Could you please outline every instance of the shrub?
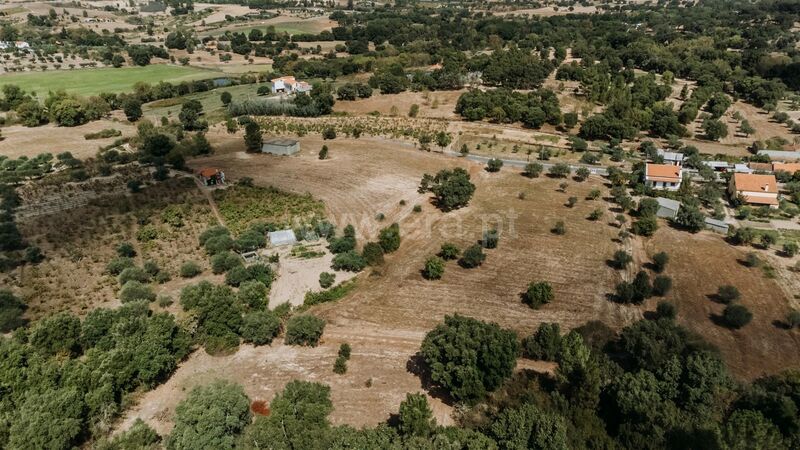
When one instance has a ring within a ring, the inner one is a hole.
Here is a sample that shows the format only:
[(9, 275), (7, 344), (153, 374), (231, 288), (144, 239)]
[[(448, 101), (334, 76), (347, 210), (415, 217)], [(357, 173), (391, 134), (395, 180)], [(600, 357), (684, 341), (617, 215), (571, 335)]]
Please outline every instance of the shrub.
[(127, 242), (121, 242), (116, 248), (116, 252), (119, 257), (125, 257), (130, 258), (135, 257), (137, 253), (133, 245)]
[(379, 231), (379, 243), (385, 254), (386, 253), (390, 253), (395, 251), (399, 248), (401, 239), (400, 234), (399, 224), (395, 223)]
[(633, 260), (632, 256), (624, 250), (618, 250), (613, 254), (612, 265), (615, 269), (621, 270), (626, 269)]
[(431, 192), (434, 194), (437, 205), (442, 211), (449, 211), (467, 206), (473, 195), (475, 190), (475, 186), (470, 180), (470, 176), (468, 172), (461, 168), (456, 168), (452, 170), (443, 169), (435, 177), (424, 173), (418, 189), (418, 193)]
[(459, 261), (459, 266), (466, 268), (474, 268), (480, 266), (484, 262), (486, 257), (481, 246), (481, 245), (476, 244), (467, 248), (463, 253)]
[(537, 331), (533, 334), (523, 339), (522, 343), (523, 355), (528, 358), (546, 361), (555, 361), (560, 351), (562, 338), (561, 337), (560, 327), (558, 323), (540, 323)]
[(551, 302), (554, 298), (554, 294), (551, 285), (547, 282), (531, 282), (522, 297), (524, 302), (530, 307), (534, 309), (537, 309), (543, 305)]
[(486, 168), (487, 171), (492, 173), (500, 171), (503, 165), (503, 161), (499, 159), (494, 159), (494, 158), (488, 160)]
[(787, 314), (787, 324), (789, 328), (796, 328), (800, 327), (800, 311), (797, 310), (793, 310)]
[(267, 266), (263, 264), (254, 264), (247, 267), (241, 266), (234, 267), (226, 273), (225, 282), (231, 286), (237, 287), (247, 281), (256, 280), (261, 282), (268, 287), (271, 285), (273, 278), (272, 270)]
[(123, 270), (120, 274), (118, 278), (120, 285), (123, 285), (132, 280), (138, 281), (142, 283), (146, 283), (150, 281), (150, 275), (144, 269), (136, 267), (130, 267)]
[(487, 249), (493, 249), (497, 247), (499, 240), (499, 232), (495, 229), (484, 231), (481, 242), (482, 246)]
[(672, 281), (670, 277), (663, 275), (659, 275), (654, 278), (653, 283), (652, 291), (653, 295), (662, 297), (666, 295), (671, 289), (672, 285)]
[(744, 265), (751, 268), (758, 267), (761, 263), (760, 259), (757, 254), (753, 253), (754, 252), (749, 252), (746, 256), (744, 261)]
[(326, 289), (330, 287), (334, 284), (335, 280), (335, 274), (327, 272), (322, 272), (319, 277), (319, 283), (321, 288)]
[(793, 257), (797, 254), (800, 249), (800, 246), (798, 246), (797, 242), (791, 241), (787, 241), (782, 245), (783, 254), (787, 257)]
[(725, 307), (723, 311), (722, 318), (723, 323), (730, 328), (738, 329), (748, 324), (752, 319), (753, 315), (745, 306), (737, 304), (733, 304)]
[(144, 225), (138, 230), (136, 235), (136, 239), (141, 242), (147, 242), (152, 241), (158, 238), (158, 229), (153, 225)]
[(339, 357), (343, 357), (344, 359), (349, 360), (351, 355), (351, 346), (347, 343), (342, 343), (339, 348), (338, 355)]
[(416, 213), (420, 213), (422, 210), (422, 206), (420, 205), (414, 205), (413, 209), (411, 210)]
[(324, 320), (315, 316), (308, 314), (292, 316), (287, 322), (286, 328), (285, 343), (290, 345), (315, 346), (318, 344), (324, 330), (325, 324)]
[(120, 291), (120, 299), (122, 303), (129, 303), (129, 302), (145, 300), (149, 302), (155, 300), (156, 296), (152, 289), (147, 285), (135, 280), (132, 280), (125, 283)]
[(440, 250), (438, 254), (439, 257), (445, 260), (453, 260), (457, 259), (460, 253), (460, 249), (452, 243), (443, 243)]
[(384, 251), (380, 244), (373, 242), (368, 242), (364, 247), (362, 251), (362, 255), (368, 265), (372, 266), (376, 266), (380, 265), (384, 263)]
[(590, 191), (586, 198), (588, 200), (594, 200), (598, 199), (601, 195), (601, 191), (600, 190), (595, 188)]
[(118, 257), (113, 259), (108, 263), (106, 267), (106, 271), (110, 274), (116, 276), (123, 272), (125, 269), (130, 268), (135, 266), (134, 259), (127, 257)]
[(5, 333), (9, 332), (25, 324), (25, 321), (22, 317), (27, 307), (25, 304), (8, 289), (0, 289), (0, 332)]
[(649, 216), (640, 217), (637, 221), (633, 223), (632, 228), (633, 233), (642, 236), (648, 237), (653, 235), (657, 229), (658, 225), (657, 220), (655, 216), (647, 215)]
[(727, 304), (731, 303), (738, 300), (741, 295), (739, 291), (735, 286), (729, 285), (718, 286), (716, 297), (720, 302)]
[(551, 232), (557, 235), (563, 235), (566, 233), (566, 229), (564, 221), (557, 221), (555, 225), (551, 230)]
[(337, 135), (335, 129), (332, 127), (328, 127), (323, 130), (322, 135), (323, 139), (326, 140), (331, 140), (336, 139)]
[(213, 274), (219, 274), (224, 273), (236, 267), (242, 266), (243, 264), (242, 258), (236, 254), (230, 251), (226, 251), (213, 255), (210, 261)]
[(672, 320), (676, 318), (677, 314), (677, 307), (673, 303), (664, 301), (660, 301), (657, 305), (656, 312), (657, 317)]
[(596, 221), (603, 217), (603, 210), (598, 208), (594, 210), (589, 214), (588, 219), (594, 221)]
[(327, 159), (328, 158), (329, 150), (327, 145), (323, 145), (318, 155), (318, 159), (323, 160)]
[(331, 267), (335, 270), (341, 270), (355, 272), (361, 272), (367, 265), (367, 260), (356, 252), (352, 250), (342, 253), (340, 253), (334, 256)]
[(196, 262), (192, 261), (187, 261), (180, 266), (179, 273), (182, 278), (192, 278), (202, 273), (201, 267)]
[(212, 256), (222, 252), (228, 251), (234, 248), (236, 242), (228, 235), (220, 235), (216, 236), (213, 236), (207, 239), (204, 244), (204, 247), (207, 253)]
[(23, 261), (30, 264), (38, 264), (44, 260), (44, 256), (41, 250), (38, 246), (30, 246), (25, 249), (23, 256)]
[(563, 163), (555, 163), (548, 171), (549, 175), (556, 178), (565, 178), (571, 173), (571, 169), (568, 164)]
[(237, 298), (240, 304), (245, 305), (252, 309), (264, 309), (267, 305), (267, 300), (268, 288), (263, 282), (256, 280), (249, 280), (241, 283), (237, 294)]
[(533, 162), (535, 163), (527, 163), (522, 173), (525, 176), (529, 178), (538, 178), (544, 169), (542, 164)]
[(653, 263), (655, 272), (659, 273), (663, 272), (666, 266), (669, 261), (669, 255), (665, 252), (658, 252), (653, 257)]
[(444, 262), (441, 258), (434, 256), (427, 259), (425, 266), (423, 270), (423, 277), (429, 280), (435, 280), (440, 279), (443, 275), (445, 267)]
[(280, 319), (271, 311), (262, 310), (248, 313), (244, 315), (242, 325), (240, 331), (242, 338), (245, 342), (253, 343), (255, 345), (265, 345), (270, 344), (280, 331), (281, 325)]
[(576, 204), (578, 200), (577, 197), (573, 196), (569, 197), (566, 205), (571, 208)]
[(347, 369), (347, 361), (344, 357), (340, 356), (335, 360), (335, 361), (333, 369), (333, 372), (337, 374), (342, 375), (346, 373)]

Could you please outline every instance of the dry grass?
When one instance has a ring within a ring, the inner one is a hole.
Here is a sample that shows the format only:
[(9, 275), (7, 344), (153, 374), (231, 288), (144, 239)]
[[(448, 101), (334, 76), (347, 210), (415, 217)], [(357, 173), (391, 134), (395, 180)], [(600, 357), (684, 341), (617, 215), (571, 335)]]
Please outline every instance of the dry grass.
[[(117, 305), (116, 295), (117, 281), (105, 273), (106, 264), (116, 256), (114, 247), (124, 241), (134, 243), (138, 253), (137, 263), (151, 258), (176, 279), (181, 263), (192, 259), (202, 264), (206, 259), (197, 246), (197, 236), (208, 226), (210, 216), (205, 198), (190, 180), (171, 180), (146, 189), (142, 193), (133, 195), (113, 194), (96, 199), (87, 205), (19, 222), (21, 231), (27, 240), (41, 248), (48, 258), (38, 266), (20, 268), (10, 273), (3, 274), (0, 283), (17, 289), (29, 305), (27, 316), (32, 319), (66, 309), (81, 315), (96, 307)], [(180, 228), (173, 228), (161, 221), (161, 213), (168, 205), (186, 205), (185, 225)], [(149, 222), (159, 229), (159, 238), (150, 242), (137, 242), (135, 237), (141, 222)]]

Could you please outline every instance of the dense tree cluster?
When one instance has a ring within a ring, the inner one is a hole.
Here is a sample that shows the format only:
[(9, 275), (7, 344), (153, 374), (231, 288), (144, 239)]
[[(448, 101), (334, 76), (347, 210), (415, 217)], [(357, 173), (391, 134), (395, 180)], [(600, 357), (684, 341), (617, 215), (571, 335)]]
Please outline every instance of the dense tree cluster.
[(531, 128), (539, 128), (546, 123), (557, 125), (561, 123), (562, 117), (558, 99), (552, 91), (545, 89), (529, 92), (525, 94), (504, 89), (498, 89), (488, 91), (472, 90), (461, 95), (457, 101), (456, 112), (462, 115), (466, 120), (479, 120), (488, 119), (494, 122), (503, 123), (511, 123), (520, 122)]

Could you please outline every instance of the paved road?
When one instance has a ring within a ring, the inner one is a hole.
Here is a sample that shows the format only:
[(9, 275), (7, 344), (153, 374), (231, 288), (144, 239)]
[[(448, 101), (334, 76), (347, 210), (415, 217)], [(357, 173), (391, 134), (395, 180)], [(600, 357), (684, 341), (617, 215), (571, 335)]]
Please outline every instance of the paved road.
[[(467, 156), (462, 156), (462, 153), (451, 151), (445, 151), (444, 154), (456, 157), (464, 157), (469, 160), (483, 163), (487, 163), (492, 158), (484, 156), (468, 154)], [(582, 167), (588, 168), (592, 174), (599, 175), (607, 175), (607, 171), (605, 167), (599, 166), (569, 164), (570, 167), (573, 172)], [(531, 161), (512, 159), (501, 159), (504, 166), (509, 166), (523, 168)], [(538, 162), (547, 170), (556, 164), (540, 161), (534, 161)]]

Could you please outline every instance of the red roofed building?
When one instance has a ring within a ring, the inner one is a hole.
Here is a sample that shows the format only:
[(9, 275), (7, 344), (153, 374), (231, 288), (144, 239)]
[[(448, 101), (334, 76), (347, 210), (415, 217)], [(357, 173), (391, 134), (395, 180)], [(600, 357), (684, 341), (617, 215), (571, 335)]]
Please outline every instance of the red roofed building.
[(645, 167), (645, 185), (654, 189), (660, 189), (674, 191), (679, 189), (682, 179), (682, 173), (681, 166), (668, 164), (657, 164), (647, 163)]
[(218, 169), (214, 168), (203, 168), (199, 170), (198, 175), (199, 179), (207, 186), (211, 186), (225, 183), (225, 176), (224, 172)]
[(729, 192), (732, 197), (739, 197), (747, 204), (777, 208), (779, 204), (779, 194), (775, 175), (757, 174), (735, 173), (731, 179), (729, 186)]

